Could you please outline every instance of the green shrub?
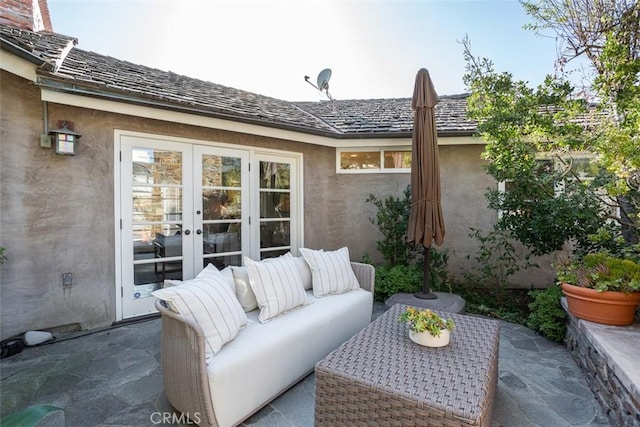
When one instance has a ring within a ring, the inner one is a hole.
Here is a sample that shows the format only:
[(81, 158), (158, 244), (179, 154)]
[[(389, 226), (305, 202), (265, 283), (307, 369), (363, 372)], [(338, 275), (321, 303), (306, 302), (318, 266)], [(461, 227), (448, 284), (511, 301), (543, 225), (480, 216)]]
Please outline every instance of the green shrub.
[[(449, 256), (447, 251), (439, 251), (434, 247), (431, 248), (430, 263), (430, 289), (433, 291), (447, 292), (452, 293), (452, 278), (448, 271), (448, 262)], [(422, 269), (424, 264), (424, 260), (422, 257), (419, 262), (416, 264), (418, 268)]]
[(374, 297), (376, 301), (384, 301), (394, 294), (399, 292), (414, 293), (419, 291), (422, 287), (422, 282), (423, 272), (420, 267), (407, 265), (396, 265), (394, 266), (382, 266), (376, 267), (375, 282), (375, 288)]
[(549, 339), (558, 342), (562, 342), (566, 333), (566, 314), (561, 305), (562, 290), (559, 286), (553, 285), (544, 290), (534, 290), (529, 293), (534, 300), (529, 304), (530, 312), (527, 321), (527, 326)]
[(369, 219), (373, 224), (378, 226), (380, 231), (384, 238), (376, 242), (377, 249), (379, 250), (383, 257), (385, 265), (412, 264), (423, 248), (410, 245), (406, 242), (408, 223), (411, 207), (411, 194), (409, 185), (405, 190), (402, 198), (397, 198), (390, 196), (384, 199), (380, 199), (371, 193), (365, 201), (373, 204), (378, 210), (375, 219)]

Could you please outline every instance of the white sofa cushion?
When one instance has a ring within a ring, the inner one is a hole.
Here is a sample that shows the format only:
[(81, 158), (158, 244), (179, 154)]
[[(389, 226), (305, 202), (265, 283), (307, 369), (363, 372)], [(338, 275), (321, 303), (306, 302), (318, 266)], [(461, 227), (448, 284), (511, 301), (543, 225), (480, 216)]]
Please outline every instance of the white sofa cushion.
[(259, 319), (263, 324), (273, 318), (307, 303), (306, 295), (299, 275), (291, 257), (280, 257), (257, 262), (245, 256), (244, 261), (247, 268), (251, 287), (255, 295), (260, 311)]
[(312, 290), (312, 274), (308, 264), (305, 259), (301, 256), (297, 257), (293, 257), (290, 252), (284, 255), (292, 258), (295, 265), (302, 280), (302, 283), (305, 290)]
[[(251, 287), (247, 269), (247, 266), (234, 266), (225, 268), (222, 272), (231, 268), (235, 285), (235, 289), (236, 295), (242, 306), (245, 312), (250, 312), (259, 307), (254, 293)], [(307, 263), (302, 256), (298, 257), (294, 257), (288, 252), (284, 257), (291, 257), (301, 278), (304, 289), (308, 290), (312, 289), (312, 279), (311, 272)], [(267, 258), (262, 262), (272, 262), (279, 258)]]
[(240, 329), (247, 323), (247, 318), (235, 295), (230, 290), (224, 278), (220, 275), (203, 278), (199, 278), (185, 281), (180, 285), (154, 291), (152, 295), (166, 302), (168, 306), (172, 311), (188, 316), (200, 325), (205, 335), (205, 352), (208, 363), (221, 348), (235, 337)]
[(359, 288), (359, 284), (351, 266), (349, 255), (348, 248), (344, 247), (335, 251), (329, 251), (313, 250), (305, 248), (299, 249), (310, 268), (312, 275), (313, 294), (317, 297), (342, 293)]
[[(360, 289), (348, 293), (315, 299), (310, 290), (305, 293), (313, 303), (278, 317), (265, 324), (255, 322), (242, 329), (234, 340), (228, 343), (207, 367), (212, 403), (218, 424), (222, 426), (236, 425), (247, 416), (285, 390), (297, 379), (301, 379), (313, 370), (315, 364), (364, 327), (370, 322), (373, 300), (372, 293)], [(257, 320), (260, 313), (256, 310), (246, 314), (250, 320)]]
[(241, 266), (233, 266), (232, 270), (235, 286), (235, 292), (238, 299), (245, 312), (249, 312), (258, 308), (258, 303), (251, 287), (247, 267)]

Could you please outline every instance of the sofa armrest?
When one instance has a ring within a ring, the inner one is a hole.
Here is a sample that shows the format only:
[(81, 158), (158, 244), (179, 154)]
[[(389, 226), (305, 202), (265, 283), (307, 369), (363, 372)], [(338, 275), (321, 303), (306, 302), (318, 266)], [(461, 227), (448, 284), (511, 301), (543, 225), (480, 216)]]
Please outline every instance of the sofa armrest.
[(211, 401), (205, 354), (205, 342), (203, 333), (200, 327), (191, 320), (164, 307), (157, 299), (154, 305), (162, 316), (161, 357), (165, 393), (172, 406), (178, 411), (188, 416), (200, 426), (217, 427), (217, 423)]
[(375, 285), (375, 269), (372, 265), (368, 264), (361, 263), (355, 262), (351, 262), (352, 268), (357, 278), (361, 288), (367, 290), (373, 294)]

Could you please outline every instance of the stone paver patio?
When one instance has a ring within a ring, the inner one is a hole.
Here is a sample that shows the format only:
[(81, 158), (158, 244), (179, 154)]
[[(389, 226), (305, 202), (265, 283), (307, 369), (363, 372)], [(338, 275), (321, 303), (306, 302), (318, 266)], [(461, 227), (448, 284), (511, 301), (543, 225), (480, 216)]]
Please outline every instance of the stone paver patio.
[[(49, 414), (39, 426), (126, 426), (187, 425), (172, 410), (164, 394), (160, 360), (160, 320), (156, 318), (74, 337), (70, 335), (60, 337), (55, 343), (25, 349), (22, 353), (0, 360), (1, 416), (33, 404), (51, 404), (65, 409)], [(501, 321), (499, 380), (492, 427), (558, 426), (609, 426), (608, 422), (569, 352), (561, 345), (549, 341), (522, 326)], [(246, 421), (243, 425), (255, 427), (282, 426), (313, 426), (314, 378), (313, 373)], [(374, 317), (384, 310), (384, 304), (375, 303)]]

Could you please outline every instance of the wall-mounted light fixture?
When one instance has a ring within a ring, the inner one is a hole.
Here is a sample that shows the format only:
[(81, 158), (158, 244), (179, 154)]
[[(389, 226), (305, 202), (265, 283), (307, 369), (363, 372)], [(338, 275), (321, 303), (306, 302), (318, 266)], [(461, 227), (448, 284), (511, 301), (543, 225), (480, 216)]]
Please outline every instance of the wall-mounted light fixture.
[(63, 120), (61, 128), (49, 131), (49, 135), (52, 135), (54, 144), (55, 144), (56, 154), (63, 155), (76, 155), (77, 143), (81, 135), (69, 129), (69, 123)]

